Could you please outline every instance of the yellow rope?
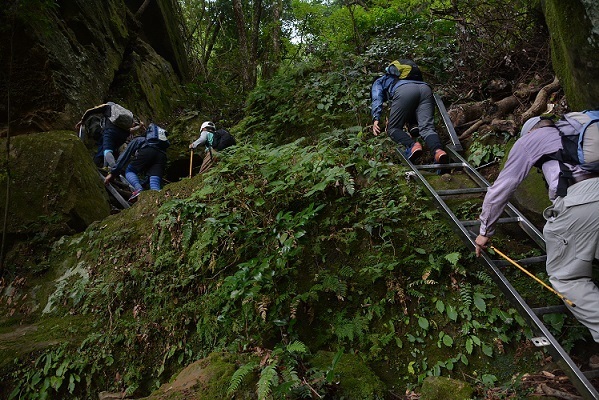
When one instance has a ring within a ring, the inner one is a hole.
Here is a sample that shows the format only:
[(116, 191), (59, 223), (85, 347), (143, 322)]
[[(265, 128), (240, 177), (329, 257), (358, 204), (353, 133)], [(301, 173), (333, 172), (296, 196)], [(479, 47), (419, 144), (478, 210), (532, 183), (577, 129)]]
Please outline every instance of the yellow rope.
[(534, 275), (504, 254), (492, 245), (491, 248), (492, 249), (501, 256), (524, 272), (546, 288), (554, 293), (570, 306), (575, 307), (574, 303), (545, 283)]

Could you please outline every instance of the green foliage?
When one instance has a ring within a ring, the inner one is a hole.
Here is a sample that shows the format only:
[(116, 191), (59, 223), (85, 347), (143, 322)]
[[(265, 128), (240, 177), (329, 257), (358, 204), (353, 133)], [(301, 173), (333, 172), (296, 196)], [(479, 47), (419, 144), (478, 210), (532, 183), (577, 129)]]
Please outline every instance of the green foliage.
[[(427, 80), (437, 83), (454, 79), (456, 46), (454, 22), (431, 18), (421, 2), (400, 1), (372, 3), (367, 11), (356, 5), (293, 2), (293, 9), (307, 41), (295, 47), (299, 54), (269, 80), (261, 80), (245, 101), (244, 119), (237, 127), (242, 145), (222, 153), (219, 163), (203, 175), (170, 185), (166, 193), (106, 221), (66, 244), (55, 256), (69, 271), (82, 270), (89, 274), (73, 274), (58, 286), (52, 297), (55, 315), (80, 314), (98, 321), (94, 334), (85, 334), (81, 344), (48, 349), (34, 355), (32, 365), (19, 359), (10, 375), (14, 397), (84, 396), (101, 388), (125, 389), (128, 394), (147, 394), (184, 366), (216, 350), (254, 353), (261, 358), (239, 366), (229, 381), (228, 395), (237, 395), (252, 376), (257, 398), (301, 398), (331, 395), (344, 349), (392, 375), (393, 385), (421, 383), (425, 377), (478, 368), (525, 338), (524, 321), (499, 297), (495, 298), (493, 280), (478, 268), (462, 247), (448, 244), (449, 230), (418, 187), (406, 184), (392, 144), (384, 137), (373, 138), (368, 131), (370, 84), (390, 59), (412, 57), (420, 64)], [(234, 75), (238, 52), (224, 53), (234, 42), (230, 23), (216, 53), (224, 57), (210, 62), (206, 74), (189, 85), (191, 103), (205, 115), (227, 118), (237, 113), (244, 99)], [(503, 155), (501, 147), (487, 146), (481, 140), (474, 143), (471, 162), (477, 166)], [(306, 357), (317, 350), (341, 349), (325, 367), (308, 366)], [(459, 218), (475, 219), (480, 204), (470, 200), (459, 205)], [(484, 385), (495, 385), (499, 375), (494, 369), (480, 378)], [(212, 19), (202, 14), (200, 26), (208, 26)], [(551, 328), (561, 330), (564, 323), (553, 319)], [(230, 18), (229, 8), (222, 6), (222, 18)], [(117, 371), (123, 377), (119, 383), (111, 380)], [(77, 257), (60, 257), (78, 251)]]
[(278, 398), (285, 398), (289, 395), (299, 391), (305, 391), (307, 382), (300, 379), (297, 372), (297, 369), (302, 358), (309, 353), (308, 349), (301, 341), (295, 341), (286, 345), (279, 345), (273, 349), (261, 363), (251, 362), (243, 365), (235, 371), (231, 379), (227, 393), (232, 396), (239, 390), (244, 379), (249, 374), (257, 370), (259, 377), (256, 387), (256, 395), (259, 400), (265, 400), (273, 397)]
[(488, 145), (484, 144), (484, 140), (479, 135), (475, 134), (473, 137), (473, 141), (469, 147), (468, 162), (475, 167), (492, 162), (492, 161), (501, 160), (505, 155), (505, 150), (504, 146), (497, 144), (490, 144)]

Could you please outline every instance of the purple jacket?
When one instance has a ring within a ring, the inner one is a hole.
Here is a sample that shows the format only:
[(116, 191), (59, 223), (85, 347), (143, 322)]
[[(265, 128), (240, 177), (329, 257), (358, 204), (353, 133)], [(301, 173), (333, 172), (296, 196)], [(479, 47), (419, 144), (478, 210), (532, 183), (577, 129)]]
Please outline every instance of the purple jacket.
[[(555, 124), (560, 128), (550, 127), (536, 129), (524, 135), (518, 139), (510, 151), (504, 167), (493, 184), (488, 190), (483, 202), (481, 214), (479, 218), (481, 222), (479, 234), (490, 238), (495, 232), (495, 224), (501, 215), (510, 198), (520, 184), (524, 180), (535, 163), (544, 156), (553, 154), (562, 148), (562, 144), (559, 129), (565, 133), (575, 130), (573, 126), (564, 121), (559, 121)], [(559, 162), (555, 160), (550, 160), (542, 164), (542, 171), (548, 186), (548, 195), (551, 201), (555, 200), (558, 181), (560, 171)], [(576, 166), (569, 166), (575, 176), (585, 173)]]

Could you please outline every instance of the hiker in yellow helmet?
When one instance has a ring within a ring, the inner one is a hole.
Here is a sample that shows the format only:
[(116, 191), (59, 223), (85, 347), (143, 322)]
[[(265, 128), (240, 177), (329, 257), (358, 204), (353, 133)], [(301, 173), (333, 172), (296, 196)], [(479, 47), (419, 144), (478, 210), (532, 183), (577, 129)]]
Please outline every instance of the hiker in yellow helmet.
[(414, 163), (422, 154), (423, 149), (421, 143), (404, 130), (406, 123), (417, 123), (419, 134), (422, 138), (434, 157), (435, 163), (448, 163), (448, 157), (443, 149), (438, 135), (434, 127), (434, 112), (435, 104), (431, 88), (423, 79), (420, 70), (414, 61), (407, 59), (400, 59), (390, 63), (385, 70), (385, 74), (376, 80), (372, 85), (371, 94), (372, 101), (371, 110), (373, 121), (373, 132), (376, 137), (381, 132), (380, 119), (384, 102), (390, 102), (390, 113), (387, 132), (393, 141), (404, 146), (406, 157)]

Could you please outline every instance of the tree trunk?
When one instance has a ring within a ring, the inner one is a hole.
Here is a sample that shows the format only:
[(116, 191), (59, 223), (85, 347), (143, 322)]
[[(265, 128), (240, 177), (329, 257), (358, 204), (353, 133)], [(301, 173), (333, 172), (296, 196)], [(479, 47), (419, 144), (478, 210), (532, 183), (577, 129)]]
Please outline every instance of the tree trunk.
[(239, 53), (241, 59), (239, 63), (243, 85), (245, 89), (251, 89), (250, 59), (248, 49), (248, 43), (245, 24), (245, 20), (241, 0), (233, 0), (233, 5), (238, 35)]
[(282, 27), (281, 18), (283, 5), (281, 0), (277, 0), (276, 6), (274, 7), (273, 14), (272, 44), (272, 51), (268, 58), (268, 63), (264, 71), (265, 78), (271, 78), (276, 72), (280, 64), (281, 56), (281, 41)]

